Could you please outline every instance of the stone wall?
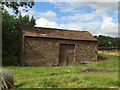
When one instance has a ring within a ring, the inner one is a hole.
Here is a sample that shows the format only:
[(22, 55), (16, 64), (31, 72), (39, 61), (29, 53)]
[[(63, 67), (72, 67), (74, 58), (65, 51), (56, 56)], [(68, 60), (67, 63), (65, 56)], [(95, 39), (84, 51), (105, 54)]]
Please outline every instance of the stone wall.
[(80, 61), (90, 61), (97, 60), (97, 43), (95, 42), (78, 42), (76, 45), (76, 55), (75, 56), (76, 64), (80, 63)]
[(81, 41), (65, 40), (59, 39), (49, 39), (45, 38), (31, 37), (30, 38), (29, 36), (24, 38), (24, 45), (23, 60), (24, 62), (22, 63), (27, 63), (28, 66), (54, 66), (59, 65), (59, 45), (62, 44), (75, 44), (75, 55), (73, 63), (73, 65), (79, 64), (81, 60), (82, 61), (88, 61), (97, 60), (97, 42), (93, 42)]

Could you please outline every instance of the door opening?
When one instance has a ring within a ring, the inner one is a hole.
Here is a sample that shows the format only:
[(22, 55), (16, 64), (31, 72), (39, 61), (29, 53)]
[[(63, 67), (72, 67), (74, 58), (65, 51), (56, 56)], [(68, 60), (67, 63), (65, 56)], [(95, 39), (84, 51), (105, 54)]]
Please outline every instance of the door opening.
[(75, 44), (60, 44), (59, 53), (59, 64), (64, 66), (65, 65), (72, 65), (72, 64), (74, 60), (74, 52)]

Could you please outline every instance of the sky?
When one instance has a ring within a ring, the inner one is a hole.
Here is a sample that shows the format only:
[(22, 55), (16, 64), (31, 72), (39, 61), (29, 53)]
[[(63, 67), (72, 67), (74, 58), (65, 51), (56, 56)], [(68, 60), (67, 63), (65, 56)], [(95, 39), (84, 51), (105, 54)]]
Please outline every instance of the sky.
[[(104, 35), (114, 37), (118, 37), (118, 2), (74, 2), (73, 0), (68, 2), (37, 2), (37, 0), (35, 1), (35, 5), (30, 10), (30, 7), (28, 12), (23, 11), (22, 8), (20, 8), (22, 17), (23, 16), (25, 15), (29, 15), (31, 18), (32, 14), (36, 20), (36, 24), (35, 27), (45, 27), (56, 28), (72, 30), (85, 31), (89, 31), (91, 34), (96, 35)], [(8, 11), (11, 13), (12, 13), (10, 10)]]

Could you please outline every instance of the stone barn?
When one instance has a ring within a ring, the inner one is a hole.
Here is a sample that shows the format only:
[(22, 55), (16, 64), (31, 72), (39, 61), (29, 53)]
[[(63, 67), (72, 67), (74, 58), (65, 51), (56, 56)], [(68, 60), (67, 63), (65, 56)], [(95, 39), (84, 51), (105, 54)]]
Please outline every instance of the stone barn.
[(25, 64), (28, 66), (54, 66), (71, 65), (77, 65), (81, 63), (83, 61), (92, 61), (97, 60), (97, 45), (98, 43), (96, 39), (87, 31), (80, 31), (68, 30), (52, 28), (45, 28), (41, 27), (37, 28), (34, 27), (30, 28), (22, 28), (22, 35), (21, 44), (19, 44), (23, 47), (21, 47), (20, 60), (20, 64)]

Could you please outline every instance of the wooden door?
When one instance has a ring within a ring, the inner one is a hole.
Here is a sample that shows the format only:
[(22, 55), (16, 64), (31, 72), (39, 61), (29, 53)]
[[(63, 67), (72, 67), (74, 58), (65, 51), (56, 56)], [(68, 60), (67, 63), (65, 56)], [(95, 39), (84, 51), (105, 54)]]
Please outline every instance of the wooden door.
[(59, 64), (62, 65), (72, 65), (74, 58), (74, 49), (75, 45), (73, 44), (60, 44), (59, 57)]

